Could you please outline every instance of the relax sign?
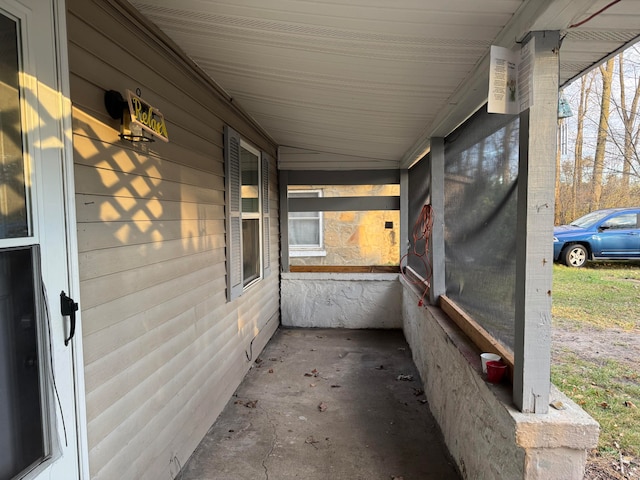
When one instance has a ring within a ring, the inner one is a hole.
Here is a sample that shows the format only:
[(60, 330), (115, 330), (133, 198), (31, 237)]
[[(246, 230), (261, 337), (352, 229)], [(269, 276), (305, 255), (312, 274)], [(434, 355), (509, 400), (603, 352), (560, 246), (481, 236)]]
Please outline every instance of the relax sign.
[(131, 91), (127, 90), (128, 104), (131, 117), (131, 122), (140, 125), (143, 129), (164, 141), (168, 143), (168, 133), (164, 117), (162, 113), (147, 103)]

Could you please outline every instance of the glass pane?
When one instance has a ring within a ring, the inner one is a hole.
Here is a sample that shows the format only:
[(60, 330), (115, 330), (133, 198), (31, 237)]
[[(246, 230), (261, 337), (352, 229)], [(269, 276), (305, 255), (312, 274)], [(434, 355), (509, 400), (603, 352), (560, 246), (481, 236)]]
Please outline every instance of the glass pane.
[[(289, 190), (288, 195), (289, 198), (316, 198), (320, 197), (320, 191), (293, 191)], [(320, 219), (320, 212), (291, 212), (290, 210), (289, 215), (290, 218), (315, 218)]]
[(604, 222), (602, 226), (607, 227), (611, 229), (635, 229), (637, 220), (637, 215), (632, 213), (633, 214), (627, 214), (619, 215), (608, 220)]
[(319, 246), (320, 244), (319, 220), (309, 220), (289, 219), (289, 242), (291, 246)]
[(0, 14), (0, 238), (14, 238), (28, 236), (28, 221), (25, 182), (25, 164), (23, 150), (20, 103), (19, 72), (18, 26), (15, 21)]
[(33, 464), (40, 461), (45, 455), (40, 374), (41, 362), (38, 345), (38, 325), (36, 320), (33, 264), (31, 248), (0, 251), (0, 426), (0, 478), (5, 479), (13, 478)]
[(242, 226), (243, 260), (243, 284), (246, 285), (260, 276), (260, 250), (259, 227), (259, 219), (242, 219)]
[(242, 192), (242, 213), (259, 213), (259, 169), (258, 156), (246, 149), (241, 147), (241, 170)]

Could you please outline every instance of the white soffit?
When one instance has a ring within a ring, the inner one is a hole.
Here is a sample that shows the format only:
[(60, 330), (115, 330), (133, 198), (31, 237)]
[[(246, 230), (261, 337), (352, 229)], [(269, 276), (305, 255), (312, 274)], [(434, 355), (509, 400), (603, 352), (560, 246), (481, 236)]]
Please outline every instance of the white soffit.
[[(640, 39), (640, 0), (622, 0), (592, 18), (581, 26), (567, 29), (560, 52), (560, 84), (564, 85), (602, 62), (626, 46), (633, 44)], [(580, 23), (611, 3), (611, 0), (599, 0), (590, 9), (579, 17), (573, 19), (573, 23)]]
[[(596, 11), (602, 2), (591, 0), (398, 0), (351, 0), (348, 5), (339, 0), (134, 0), (133, 5), (152, 21), (252, 116), (281, 147), (280, 167), (288, 169), (394, 168), (407, 161), (428, 139), (435, 126), (446, 129), (450, 109), (470, 107), (457, 101), (478, 71), (492, 43), (514, 44), (523, 32), (515, 30), (534, 26), (535, 18), (559, 19), (553, 10), (562, 7), (565, 24), (589, 9)], [(615, 20), (617, 5), (584, 26), (569, 32), (562, 49), (563, 79), (571, 78), (639, 33), (640, 0), (624, 0), (624, 28), (606, 27)], [(586, 49), (593, 55), (583, 56), (581, 35), (587, 35), (596, 43)], [(484, 88), (476, 79), (473, 103)], [(605, 31), (617, 36), (610, 42), (603, 36)]]

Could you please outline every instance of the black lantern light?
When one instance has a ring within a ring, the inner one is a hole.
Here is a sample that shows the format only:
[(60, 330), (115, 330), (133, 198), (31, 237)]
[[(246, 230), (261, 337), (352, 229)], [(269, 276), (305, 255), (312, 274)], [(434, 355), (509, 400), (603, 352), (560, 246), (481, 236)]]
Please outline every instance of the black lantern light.
[(105, 92), (104, 100), (106, 109), (110, 116), (114, 119), (120, 119), (120, 138), (134, 143), (141, 142), (154, 142), (153, 138), (146, 136), (144, 130), (140, 124), (131, 120), (131, 114), (128, 103), (118, 91), (110, 90)]

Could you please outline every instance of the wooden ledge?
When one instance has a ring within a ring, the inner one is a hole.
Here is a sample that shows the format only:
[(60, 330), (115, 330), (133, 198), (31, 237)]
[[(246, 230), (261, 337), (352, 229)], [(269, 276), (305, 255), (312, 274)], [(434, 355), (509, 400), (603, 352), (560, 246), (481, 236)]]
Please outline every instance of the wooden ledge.
[(296, 266), (290, 266), (289, 271), (297, 273), (304, 272), (308, 273), (311, 272), (315, 273), (319, 272), (326, 273), (399, 273), (400, 271), (399, 266), (341, 266), (319, 265), (298, 265)]
[(440, 299), (439, 305), (441, 309), (469, 338), (482, 352), (499, 354), (502, 358), (502, 360), (508, 367), (510, 383), (513, 383), (514, 355), (496, 340), (477, 322), (473, 319), (449, 298), (443, 295)]

